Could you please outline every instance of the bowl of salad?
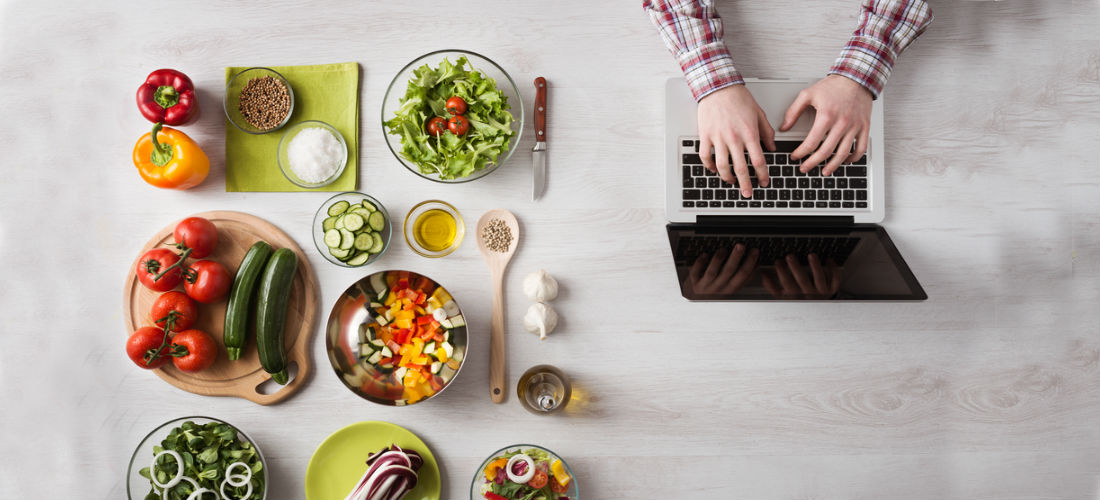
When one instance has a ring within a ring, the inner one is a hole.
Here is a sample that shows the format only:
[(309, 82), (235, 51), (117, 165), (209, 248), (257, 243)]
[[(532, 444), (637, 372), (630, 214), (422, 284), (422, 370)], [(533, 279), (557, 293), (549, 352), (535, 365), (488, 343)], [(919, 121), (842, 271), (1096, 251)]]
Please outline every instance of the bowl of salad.
[(452, 49), (432, 52), (415, 59), (398, 72), (387, 89), (382, 106), (382, 125), (387, 144), (395, 156), (404, 166), (417, 175), (440, 183), (461, 183), (484, 177), (506, 162), (514, 151), (522, 133), (524, 116), (523, 105), (515, 82), (498, 64), (479, 54), (463, 50)]
[(578, 500), (578, 486), (573, 474), (567, 463), (556, 454), (540, 445), (519, 444), (503, 448), (490, 455), (480, 466), (475, 474), (471, 485), (470, 500)]
[(192, 416), (174, 419), (159, 426), (147, 435), (134, 451), (127, 471), (127, 492), (129, 500), (152, 499), (183, 500), (201, 498), (212, 498), (242, 500), (262, 500), (266, 498), (266, 462), (258, 447), (245, 433), (227, 422), (212, 417)]
[(466, 322), (461, 310), (448, 291), (434, 280), (415, 272), (395, 270), (374, 273), (354, 283), (339, 296), (331, 311), (326, 328), (326, 348), (334, 371), (349, 390), (366, 400), (388, 406), (407, 406), (428, 400), (443, 391), (459, 373), (467, 353), (468, 339)]

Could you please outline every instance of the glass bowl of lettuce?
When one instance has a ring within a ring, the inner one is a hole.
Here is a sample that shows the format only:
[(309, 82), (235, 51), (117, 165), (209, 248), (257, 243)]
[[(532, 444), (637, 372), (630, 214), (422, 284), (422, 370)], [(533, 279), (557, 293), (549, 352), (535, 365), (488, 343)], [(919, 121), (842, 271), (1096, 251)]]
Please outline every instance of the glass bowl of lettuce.
[[(506, 162), (517, 147), (523, 128), (523, 104), (514, 81), (498, 64), (479, 54), (463, 50), (451, 49), (432, 52), (416, 58), (398, 72), (387, 89), (381, 109), (383, 129), (387, 144), (397, 159), (412, 172), (427, 179), (443, 183), (467, 182), (486, 176)], [(450, 119), (453, 115), (446, 109), (445, 102), (453, 96), (461, 97), (468, 106), (463, 116), (469, 121), (469, 129), (464, 135), (456, 135), (448, 131), (437, 136), (427, 133), (427, 122), (435, 117)]]

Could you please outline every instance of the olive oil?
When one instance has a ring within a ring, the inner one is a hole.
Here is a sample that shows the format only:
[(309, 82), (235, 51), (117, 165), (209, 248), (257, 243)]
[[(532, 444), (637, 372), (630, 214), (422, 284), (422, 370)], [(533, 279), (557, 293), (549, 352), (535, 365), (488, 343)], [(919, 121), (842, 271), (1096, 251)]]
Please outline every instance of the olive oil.
[(571, 397), (571, 385), (565, 374), (555, 367), (543, 364), (535, 366), (527, 370), (521, 377), (517, 386), (518, 395), (523, 406), (532, 413), (541, 414), (550, 413), (565, 407)]
[(413, 234), (418, 244), (428, 251), (439, 252), (448, 249), (454, 243), (457, 233), (457, 224), (453, 215), (446, 211), (439, 209), (430, 209), (417, 216), (413, 229)]

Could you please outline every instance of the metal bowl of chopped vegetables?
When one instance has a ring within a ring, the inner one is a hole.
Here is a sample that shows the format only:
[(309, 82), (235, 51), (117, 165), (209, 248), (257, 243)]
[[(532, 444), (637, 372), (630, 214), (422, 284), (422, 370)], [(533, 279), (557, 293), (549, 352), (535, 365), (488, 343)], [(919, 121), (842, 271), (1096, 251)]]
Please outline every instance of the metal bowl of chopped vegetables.
[[(190, 497), (241, 500), (262, 500), (266, 499), (267, 465), (259, 448), (243, 431), (228, 423), (212, 417), (193, 416), (174, 419), (159, 426), (147, 435), (135, 449), (127, 471), (127, 492), (129, 500), (152, 499), (185, 500)], [(193, 495), (198, 490), (204, 491), (201, 495)]]
[[(461, 183), (484, 177), (504, 164), (514, 152), (522, 134), (524, 117), (523, 102), (515, 82), (499, 65), (486, 57), (470, 51), (452, 49), (432, 52), (419, 57), (408, 64), (397, 73), (387, 89), (382, 106), (383, 134), (392, 153), (410, 171), (424, 178), (441, 183)], [(466, 126), (459, 125), (437, 134), (429, 132), (429, 121), (437, 118), (449, 121), (457, 116), (466, 120)], [(460, 98), (465, 109), (449, 107), (448, 100), (456, 96)]]
[(237, 128), (249, 134), (265, 134), (279, 129), (288, 123), (294, 110), (295, 98), (292, 87), (282, 75), (273, 69), (261, 67), (253, 67), (241, 71), (232, 77), (226, 85), (223, 100), (223, 109), (228, 120)]
[(386, 406), (406, 406), (426, 401), (441, 392), (453, 382), (463, 365), (469, 347), (466, 321), (458, 304), (443, 286), (426, 276), (411, 271), (392, 270), (374, 273), (355, 282), (340, 295), (333, 306), (326, 328), (326, 346), (329, 359), (336, 374), (347, 388), (363, 399)]

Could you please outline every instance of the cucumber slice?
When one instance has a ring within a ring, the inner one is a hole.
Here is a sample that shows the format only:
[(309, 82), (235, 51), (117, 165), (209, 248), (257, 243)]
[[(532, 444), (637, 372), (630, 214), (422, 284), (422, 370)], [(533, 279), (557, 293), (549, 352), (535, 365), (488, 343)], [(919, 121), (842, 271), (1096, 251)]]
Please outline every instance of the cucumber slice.
[(380, 212), (373, 212), (370, 216), (367, 221), (369, 225), (373, 230), (377, 231), (381, 231), (385, 226), (385, 216)]
[(350, 250), (345, 250), (337, 248), (330, 247), (329, 251), (332, 256), (342, 261), (348, 258), (351, 252)]
[(345, 229), (344, 222), (345, 217), (343, 214), (339, 216), (338, 215), (335, 222), (334, 223), (334, 228), (337, 229)]
[(376, 212), (377, 208), (370, 202), (365, 199), (361, 202), (361, 206), (365, 208), (367, 210), (371, 212)]
[(333, 229), (336, 221), (338, 217), (328, 217), (323, 221), (322, 230), (327, 232), (328, 230)]
[(337, 202), (330, 206), (327, 212), (329, 216), (336, 216), (341, 214), (345, 212), (350, 207), (350, 203), (342, 200)]
[(353, 212), (344, 214), (344, 228), (350, 231), (356, 231), (363, 227), (365, 221), (362, 216)]
[(374, 244), (374, 240), (369, 233), (360, 233), (355, 237), (353, 245), (356, 250), (365, 251), (369, 250)]
[(379, 233), (370, 233), (373, 240), (373, 244), (367, 251), (372, 254), (377, 254), (382, 252), (383, 246), (383, 242), (381, 237)]
[(323, 240), (324, 240), (325, 245), (331, 248), (337, 248), (340, 246), (342, 239), (341, 233), (336, 229), (329, 229), (325, 231)]
[(347, 264), (351, 266), (359, 266), (365, 264), (370, 258), (372, 254), (366, 253), (360, 253), (351, 259), (347, 261)]
[(346, 250), (351, 249), (355, 238), (354, 234), (346, 229), (338, 229), (339, 232), (342, 238), (340, 243), (339, 248)]
[(355, 213), (361, 215), (364, 219), (368, 218), (371, 213), (372, 212), (359, 205), (353, 205), (351, 209), (349, 209), (349, 213)]

